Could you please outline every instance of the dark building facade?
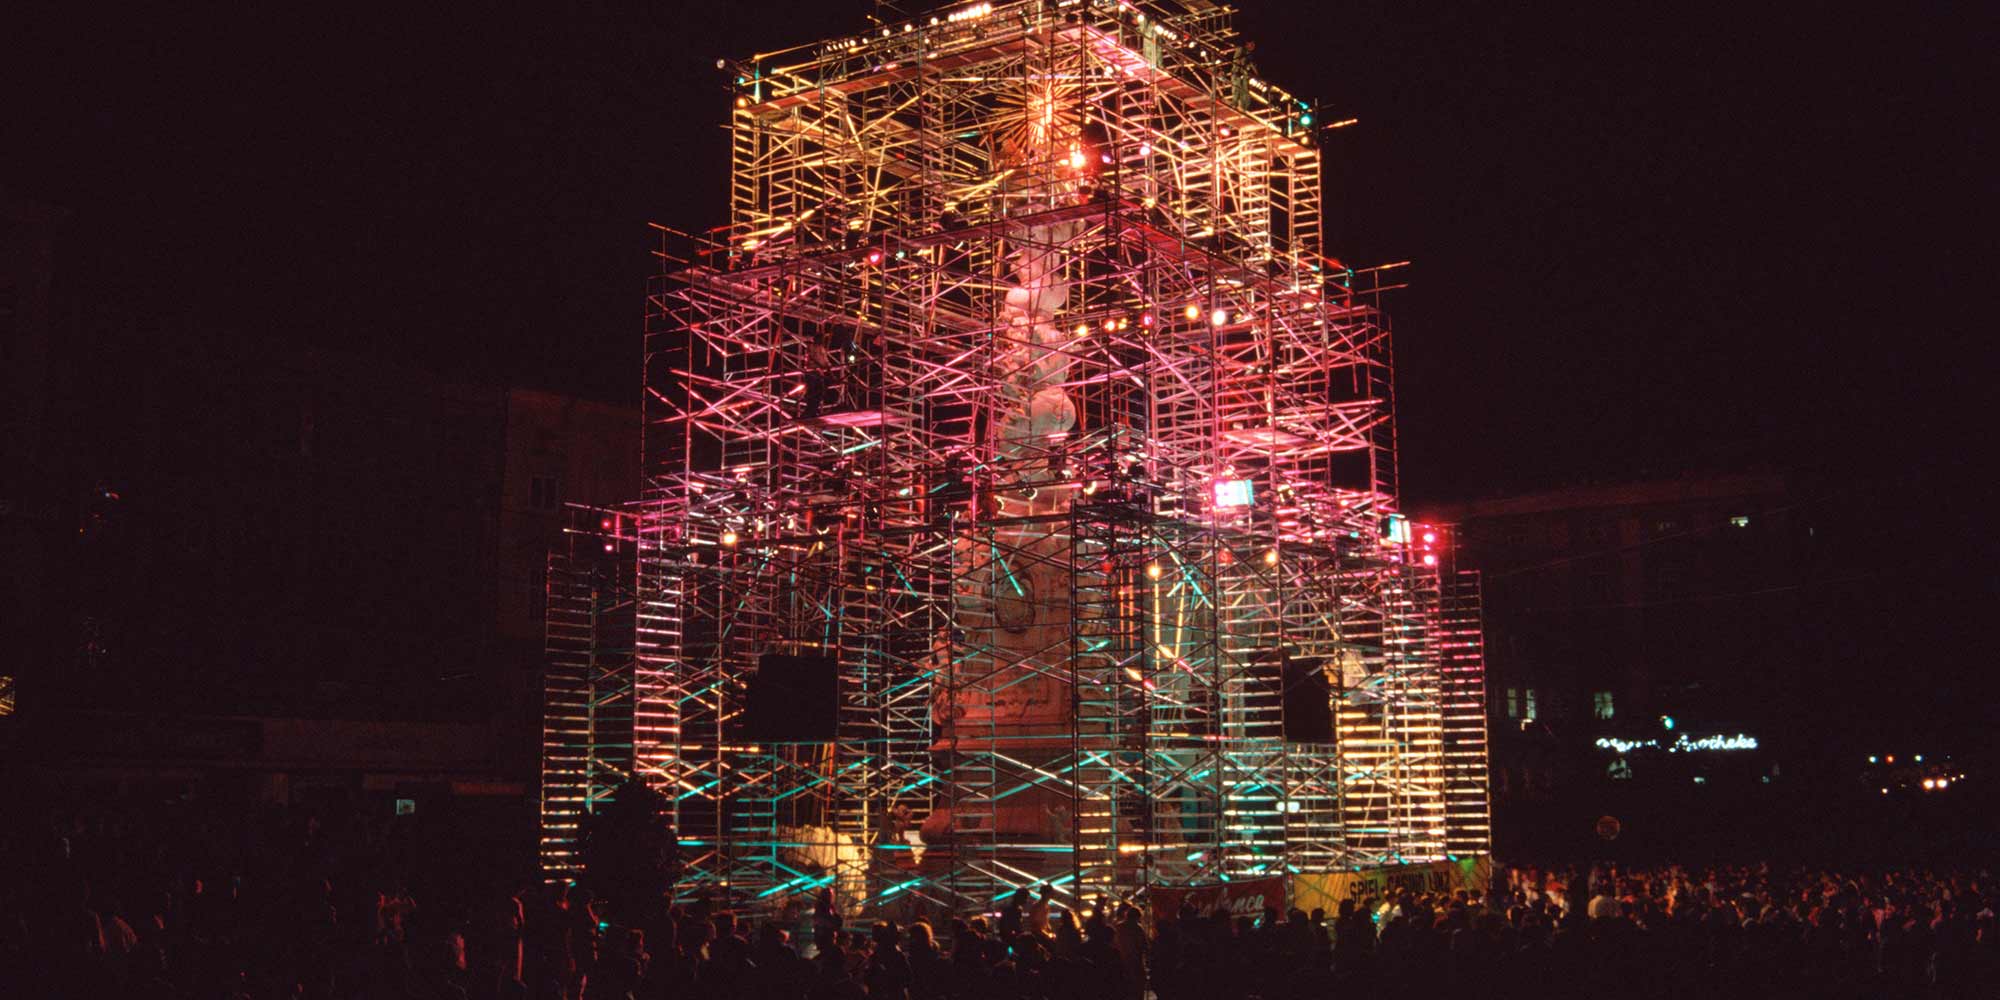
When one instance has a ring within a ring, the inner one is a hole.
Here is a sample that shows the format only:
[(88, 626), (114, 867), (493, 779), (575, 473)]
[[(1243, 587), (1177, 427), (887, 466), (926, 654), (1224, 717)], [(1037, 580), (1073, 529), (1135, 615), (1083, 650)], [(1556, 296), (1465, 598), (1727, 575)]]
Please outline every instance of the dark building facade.
[(1799, 707), (1810, 683), (1813, 527), (1781, 474), (1748, 473), (1587, 486), (1437, 506), (1415, 516), (1449, 527), (1459, 566), (1480, 569), (1483, 579), (1496, 841), (1504, 851), (1559, 850), (1591, 839), (1598, 816), (1619, 818), (1629, 841), (1682, 836), (1723, 802), (1771, 802), (1790, 791), (1786, 769), (1802, 736)]
[(519, 793), (532, 782), (538, 737), (542, 573), (564, 501), (614, 504), (637, 495), (637, 410), (532, 390), (453, 382), (423, 369), (200, 325), (165, 311), (106, 308), (100, 289), (62, 271), (62, 213), (9, 203), (0, 320), (6, 324), (6, 489), (0, 493), (0, 553), (7, 560), (3, 679), (11, 740), (48, 765), (130, 781), (233, 772), (266, 797), (314, 784), (381, 790), (409, 784)]
[(67, 217), (62, 210), (0, 194), (0, 565), (10, 569), (0, 575), (0, 721), (12, 716), (18, 703), (18, 682), (24, 671), (47, 656), (52, 637), (42, 624), (50, 613), (44, 576), (20, 568), (43, 566), (62, 538), (60, 508), (56, 497), (43, 485), (59, 475), (63, 459), (50, 434), (50, 370), (54, 305), (52, 299), (56, 238)]

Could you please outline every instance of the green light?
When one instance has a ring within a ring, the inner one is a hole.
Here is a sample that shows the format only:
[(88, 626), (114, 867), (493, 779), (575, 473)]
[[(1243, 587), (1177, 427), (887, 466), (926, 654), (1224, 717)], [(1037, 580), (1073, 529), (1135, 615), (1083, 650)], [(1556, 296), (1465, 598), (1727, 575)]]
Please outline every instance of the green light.
[(1301, 114), (1300, 119), (1300, 125), (1310, 127), (1313, 121), (1311, 114)]
[(1674, 718), (1669, 715), (1662, 715), (1661, 720), (1663, 728), (1670, 731), (1674, 729), (1676, 724)]

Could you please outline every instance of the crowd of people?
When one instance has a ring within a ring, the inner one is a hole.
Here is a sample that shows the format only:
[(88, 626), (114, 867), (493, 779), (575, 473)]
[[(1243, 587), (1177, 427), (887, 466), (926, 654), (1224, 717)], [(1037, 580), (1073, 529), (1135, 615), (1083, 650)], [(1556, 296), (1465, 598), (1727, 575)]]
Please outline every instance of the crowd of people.
[(0, 997), (270, 998), (795, 998), (927, 1000), (1041, 998), (1295, 998), (1345, 996), (2000, 996), (2000, 949), (1984, 871), (1810, 870), (1783, 867), (1499, 869), (1488, 890), (1363, 892), (1328, 912), (1147, 914), (1129, 904), (1021, 891), (991, 913), (898, 921), (856, 920), (828, 894), (780, 917), (753, 920), (717, 899), (613, 908), (578, 886), (544, 885), (532, 872), (415, 834), (415, 819), (350, 812), (336, 822), (314, 811), (263, 807), (247, 815), (188, 802), (163, 808), (64, 810), (4, 826), (0, 849), (26, 873), (0, 887)]

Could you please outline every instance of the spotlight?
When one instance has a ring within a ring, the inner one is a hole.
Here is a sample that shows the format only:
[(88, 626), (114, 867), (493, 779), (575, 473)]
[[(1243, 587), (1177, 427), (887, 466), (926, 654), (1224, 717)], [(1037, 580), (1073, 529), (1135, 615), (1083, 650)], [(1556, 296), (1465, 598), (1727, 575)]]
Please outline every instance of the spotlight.
[(1089, 331), (1089, 327), (1087, 323), (1079, 323), (1075, 330), (1075, 336), (1080, 337), (1088, 336)]
[(1141, 316), (1140, 322), (1142, 327), (1151, 328), (1154, 324), (1154, 318), (1149, 312)]
[(613, 526), (613, 521), (609, 518), (605, 518), (600, 520), (600, 530), (610, 530)]
[(1279, 554), (1277, 549), (1273, 548), (1266, 551), (1264, 555), (1264, 561), (1266, 565), (1273, 566), (1277, 565), (1279, 561)]
[(603, 551), (610, 553), (615, 551), (615, 543), (608, 541), (603, 544)]
[(721, 544), (725, 547), (734, 547), (738, 541), (738, 536), (736, 532), (732, 530), (725, 530), (720, 537)]
[(1191, 303), (1184, 308), (1184, 315), (1187, 320), (1193, 321), (1199, 318), (1200, 314), (1200, 307), (1195, 304)]
[(1228, 315), (1226, 311), (1222, 309), (1215, 309), (1211, 315), (1210, 319), (1212, 325), (1218, 326), (1225, 325), (1228, 321)]
[(1162, 567), (1157, 563), (1152, 563), (1147, 566), (1146, 573), (1149, 579), (1157, 580), (1161, 578), (1163, 571)]
[(1437, 555), (1430, 553), (1425, 553), (1422, 562), (1427, 566), (1433, 566), (1437, 565)]

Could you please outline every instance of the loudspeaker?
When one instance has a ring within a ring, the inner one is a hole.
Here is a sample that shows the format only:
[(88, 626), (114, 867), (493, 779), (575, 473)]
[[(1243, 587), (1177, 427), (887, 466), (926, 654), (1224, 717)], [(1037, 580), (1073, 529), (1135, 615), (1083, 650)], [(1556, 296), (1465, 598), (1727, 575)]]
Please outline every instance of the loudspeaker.
[(1314, 658), (1296, 658), (1288, 656), (1283, 660), (1282, 687), (1283, 738), (1286, 742), (1303, 743), (1330, 743), (1334, 741), (1332, 691), (1321, 660)]
[(760, 655), (757, 670), (748, 683), (742, 734), (753, 742), (820, 742), (834, 740), (838, 726), (838, 664), (831, 656), (800, 656), (769, 653)]

